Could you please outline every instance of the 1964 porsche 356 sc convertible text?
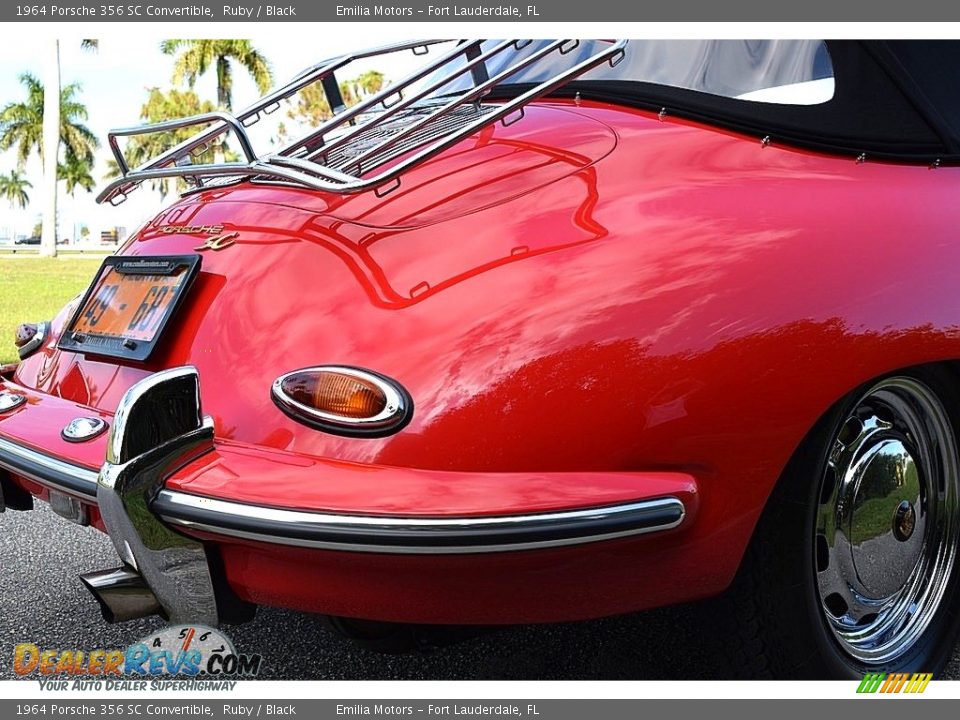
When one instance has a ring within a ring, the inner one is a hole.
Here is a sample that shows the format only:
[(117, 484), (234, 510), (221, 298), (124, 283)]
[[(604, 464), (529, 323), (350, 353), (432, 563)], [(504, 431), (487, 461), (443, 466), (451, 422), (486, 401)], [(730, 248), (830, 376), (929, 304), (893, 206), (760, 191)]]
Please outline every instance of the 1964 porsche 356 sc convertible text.
[[(110, 144), (122, 173), (98, 198), (117, 203), (140, 183), (177, 176), (191, 183), (181, 199), (141, 227), (104, 263), (86, 293), (49, 321), (22, 325), (17, 335), (22, 362), (4, 369), (0, 394), (0, 479), (6, 508), (28, 510), (39, 497), (63, 517), (107, 531), (119, 553), (118, 567), (83, 575), (109, 621), (159, 613), (172, 621), (218, 623), (244, 620), (258, 604), (321, 612), (345, 633), (374, 639), (408, 624), (489, 625), (593, 618), (725, 594), (732, 634), (727, 642), (754, 675), (846, 677), (877, 670), (937, 671), (945, 665), (960, 629), (957, 548), (960, 521), (957, 430), (960, 417), (960, 201), (960, 44), (943, 42), (511, 41), (403, 44), (320, 63), (237, 115), (217, 113), (111, 133)], [(334, 116), (283, 148), (257, 154), (248, 127), (313, 83), (324, 89)], [(353, 105), (345, 103), (335, 74), (355, 60), (412, 51), (425, 59), (409, 76)], [(135, 169), (123, 155), (128, 136), (193, 128), (194, 136)], [(196, 162), (196, 151), (227, 136), (241, 159)]]

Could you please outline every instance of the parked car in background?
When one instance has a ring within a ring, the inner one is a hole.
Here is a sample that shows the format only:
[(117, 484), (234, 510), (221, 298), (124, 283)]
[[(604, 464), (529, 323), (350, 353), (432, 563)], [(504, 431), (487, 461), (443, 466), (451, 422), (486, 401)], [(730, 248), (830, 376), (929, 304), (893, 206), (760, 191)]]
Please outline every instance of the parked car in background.
[[(394, 646), (417, 625), (490, 625), (587, 619), (723, 595), (728, 609), (712, 622), (743, 671), (758, 677), (858, 677), (868, 672), (941, 671), (960, 632), (957, 551), (960, 516), (957, 433), (960, 416), (960, 302), (956, 290), (960, 212), (960, 43), (904, 41), (480, 41), (407, 43), (321, 63), (235, 116), (205, 115), (178, 121), (197, 135), (139, 168), (130, 168), (111, 137), (122, 174), (102, 191), (100, 201), (119, 202), (141, 182), (165, 177), (188, 178), (194, 186), (132, 234), (104, 264), (86, 293), (48, 322), (23, 325), (17, 339), (23, 361), (4, 378), (0, 395), (0, 477), (6, 507), (27, 510), (40, 497), (63, 517), (107, 531), (119, 552), (117, 566), (83, 576), (110, 621), (160, 613), (174, 623), (241, 621), (262, 604), (326, 614), (339, 631), (367, 644)], [(280, 149), (255, 149), (245, 129), (312, 82), (323, 84), (336, 115)], [(428, 49), (422, 69), (347, 108), (335, 79), (353, 60)], [(241, 160), (191, 165), (191, 152), (228, 134)], [(139, 128), (134, 135), (169, 131), (166, 124)]]

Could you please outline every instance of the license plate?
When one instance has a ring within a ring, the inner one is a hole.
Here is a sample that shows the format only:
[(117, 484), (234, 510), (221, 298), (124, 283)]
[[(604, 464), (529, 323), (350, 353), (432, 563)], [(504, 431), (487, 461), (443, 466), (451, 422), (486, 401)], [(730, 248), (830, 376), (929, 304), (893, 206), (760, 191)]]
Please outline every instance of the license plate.
[(138, 361), (146, 360), (157, 345), (167, 324), (181, 303), (199, 269), (200, 257), (196, 255), (151, 257), (107, 257), (59, 341), (59, 348), (71, 351), (117, 357)]

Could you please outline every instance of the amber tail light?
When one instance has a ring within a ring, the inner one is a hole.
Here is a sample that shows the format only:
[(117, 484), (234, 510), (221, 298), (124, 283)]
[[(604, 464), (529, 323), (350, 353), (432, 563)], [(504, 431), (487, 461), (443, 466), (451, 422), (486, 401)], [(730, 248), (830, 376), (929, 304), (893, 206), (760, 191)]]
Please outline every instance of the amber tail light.
[(412, 413), (413, 405), (410, 396), (396, 381), (368, 370), (344, 366), (320, 366), (293, 371), (282, 376), (274, 382), (271, 394), (276, 405), (292, 419), (320, 430), (340, 435), (364, 437), (380, 437), (395, 433), (408, 423)]

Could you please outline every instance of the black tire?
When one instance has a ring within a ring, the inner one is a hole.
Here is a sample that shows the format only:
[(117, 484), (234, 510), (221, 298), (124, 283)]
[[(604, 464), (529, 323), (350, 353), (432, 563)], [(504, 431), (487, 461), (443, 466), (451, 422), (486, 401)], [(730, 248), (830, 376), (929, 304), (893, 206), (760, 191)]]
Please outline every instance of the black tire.
[[(927, 623), (901, 654), (888, 660), (864, 661), (837, 635), (826, 610), (818, 574), (825, 571), (814, 546), (824, 542), (815, 536), (823, 493), (822, 482), (831, 450), (835, 461), (838, 436), (853, 413), (862, 411), (863, 401), (876, 383), (870, 383), (847, 396), (826, 414), (803, 442), (787, 467), (766, 506), (733, 586), (722, 600), (726, 617), (735, 627), (726, 644), (727, 669), (737, 676), (795, 679), (827, 679), (858, 678), (872, 672), (928, 672), (938, 675), (949, 661), (960, 630), (960, 580), (960, 562), (944, 562), (940, 587), (944, 588), (939, 602), (930, 608)], [(953, 373), (938, 367), (901, 372), (890, 378), (906, 378), (931, 390), (940, 404), (954, 441), (952, 454), (956, 463), (956, 438), (960, 437), (958, 379)], [(942, 473), (950, 477), (949, 466)]]

